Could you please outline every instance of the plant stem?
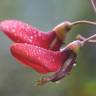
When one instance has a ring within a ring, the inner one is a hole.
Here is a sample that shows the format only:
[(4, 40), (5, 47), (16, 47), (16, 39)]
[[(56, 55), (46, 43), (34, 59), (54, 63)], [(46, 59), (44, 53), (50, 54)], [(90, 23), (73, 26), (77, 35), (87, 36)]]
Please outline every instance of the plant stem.
[(96, 1), (90, 0), (91, 3), (93, 7), (95, 14), (96, 12), (96, 7), (94, 3)]
[(81, 41), (83, 45), (88, 42), (95, 43), (96, 43), (96, 40), (91, 40), (95, 38), (96, 38), (96, 34), (95, 34), (91, 36), (87, 38), (86, 38), (80, 35), (77, 36), (77, 39), (81, 40)]
[(84, 20), (79, 20), (81, 21), (76, 21), (72, 23), (72, 26), (79, 24), (85, 24), (96, 25), (96, 22)]
[[(81, 35), (78, 35), (76, 38), (82, 41), (83, 41), (87, 38)], [(96, 39), (95, 41), (96, 38), (92, 39), (87, 41), (90, 43), (96, 43)]]

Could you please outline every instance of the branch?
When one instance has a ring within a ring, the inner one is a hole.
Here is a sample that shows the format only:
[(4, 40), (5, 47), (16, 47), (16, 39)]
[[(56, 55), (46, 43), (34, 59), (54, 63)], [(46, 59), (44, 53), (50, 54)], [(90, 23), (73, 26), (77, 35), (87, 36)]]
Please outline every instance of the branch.
[(91, 3), (93, 7), (94, 12), (96, 13), (96, 4), (95, 6), (96, 0), (90, 0)]

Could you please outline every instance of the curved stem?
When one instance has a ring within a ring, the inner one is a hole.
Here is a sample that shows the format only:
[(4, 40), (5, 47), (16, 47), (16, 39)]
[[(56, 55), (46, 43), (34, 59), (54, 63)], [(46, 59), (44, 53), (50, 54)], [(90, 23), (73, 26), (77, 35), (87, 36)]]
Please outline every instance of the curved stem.
[(96, 25), (96, 22), (84, 20), (79, 20), (81, 21), (76, 21), (72, 23), (72, 26), (79, 24), (85, 24)]
[[(96, 34), (93, 35), (87, 38), (84, 37), (80, 35), (77, 36), (77, 39), (81, 40), (83, 44), (83, 46), (86, 42), (96, 43), (96, 40), (94, 40), (94, 38), (96, 38)], [(93, 40), (92, 40), (93, 39)]]
[(96, 14), (96, 7), (93, 1), (94, 0), (90, 0), (91, 3)]
[(85, 43), (92, 39), (96, 37), (96, 34), (93, 35), (87, 38), (82, 42)]
[[(81, 35), (79, 35), (75, 38), (80, 40), (83, 41), (87, 38)], [(96, 39), (95, 41), (96, 37), (93, 39), (87, 41), (90, 43), (96, 43)]]

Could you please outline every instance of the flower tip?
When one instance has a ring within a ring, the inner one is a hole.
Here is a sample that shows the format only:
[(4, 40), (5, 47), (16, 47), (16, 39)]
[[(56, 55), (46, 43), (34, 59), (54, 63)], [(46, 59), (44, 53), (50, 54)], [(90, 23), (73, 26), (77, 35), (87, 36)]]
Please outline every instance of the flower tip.
[[(15, 28), (14, 27), (16, 27), (16, 26), (14, 26), (14, 24), (16, 22), (16, 20), (4, 20), (0, 22), (0, 31), (6, 34), (7, 36), (12, 38), (13, 33), (15, 32)], [(14, 26), (14, 27), (13, 26)]]
[(19, 56), (20, 50), (19, 45), (21, 44), (17, 43), (14, 43), (16, 44), (12, 44), (10, 47), (10, 51), (11, 53), (14, 57)]

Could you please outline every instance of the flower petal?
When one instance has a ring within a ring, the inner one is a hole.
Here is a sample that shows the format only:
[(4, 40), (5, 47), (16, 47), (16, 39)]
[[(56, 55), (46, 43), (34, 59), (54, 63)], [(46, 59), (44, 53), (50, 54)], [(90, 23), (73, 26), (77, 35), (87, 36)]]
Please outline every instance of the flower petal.
[(62, 41), (57, 37), (55, 32), (54, 31), (50, 32), (43, 32), (36, 28), (34, 28), (27, 24), (21, 21), (15, 20), (4, 20), (6, 21), (1, 21), (0, 24), (0, 30), (4, 32), (10, 39), (17, 43), (26, 43), (35, 45), (41, 47), (48, 49), (55, 50), (59, 50), (60, 47), (62, 43)]
[(55, 72), (56, 71), (60, 69), (63, 64), (69, 56), (70, 55), (68, 51), (67, 53), (67, 49), (65, 52), (55, 51), (57, 52), (49, 50), (42, 48), (40, 48), (40, 47), (28, 44), (16, 43), (17, 44), (13, 44), (10, 49), (11, 49), (11, 51), (12, 55), (24, 64), (25, 64), (31, 67), (37, 71), (41, 73)]

